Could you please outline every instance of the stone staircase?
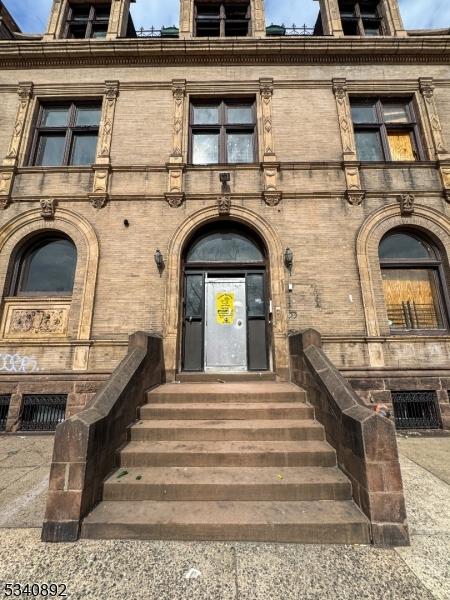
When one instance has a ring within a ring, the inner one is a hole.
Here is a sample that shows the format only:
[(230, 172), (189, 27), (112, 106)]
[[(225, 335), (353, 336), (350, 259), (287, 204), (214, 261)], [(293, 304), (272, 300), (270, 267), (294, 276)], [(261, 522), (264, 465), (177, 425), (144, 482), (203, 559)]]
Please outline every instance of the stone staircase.
[(82, 537), (93, 538), (265, 541), (280, 542), (370, 544), (370, 523), (353, 502), (350, 482), (337, 467), (335, 450), (325, 442), (323, 427), (314, 419), (314, 410), (307, 402), (306, 393), (293, 384), (270, 381), (223, 383), (187, 383), (163, 385), (148, 393), (148, 403), (140, 408), (140, 420), (130, 427), (130, 441), (120, 452), (120, 468), (104, 482), (103, 501), (83, 520)]

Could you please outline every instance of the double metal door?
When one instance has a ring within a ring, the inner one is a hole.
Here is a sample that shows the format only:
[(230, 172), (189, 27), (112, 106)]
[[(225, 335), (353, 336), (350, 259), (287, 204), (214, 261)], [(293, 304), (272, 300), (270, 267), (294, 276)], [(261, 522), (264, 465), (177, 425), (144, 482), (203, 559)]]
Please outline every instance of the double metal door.
[(223, 371), (247, 371), (247, 326), (246, 303), (246, 290), (245, 277), (241, 278), (222, 278), (206, 279), (205, 284), (205, 370), (218, 372)]

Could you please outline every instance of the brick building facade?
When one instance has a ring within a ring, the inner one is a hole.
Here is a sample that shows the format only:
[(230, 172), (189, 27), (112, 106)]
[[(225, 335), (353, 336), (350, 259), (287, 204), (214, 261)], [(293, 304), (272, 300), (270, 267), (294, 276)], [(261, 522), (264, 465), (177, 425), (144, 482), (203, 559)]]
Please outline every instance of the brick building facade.
[[(450, 108), (449, 31), (404, 31), (396, 0), (365, 3), (320, 0), (320, 17), (311, 35), (300, 36), (281, 27), (265, 27), (263, 0), (215, 3), (181, 0), (179, 29), (165, 29), (157, 39), (137, 36), (129, 14), (129, 0), (83, 3), (55, 0), (44, 36), (22, 35), (9, 15), (1, 20), (0, 49), (0, 285), (2, 290), (0, 324), (0, 393), (11, 398), (5, 428), (11, 432), (19, 428), (25, 395), (66, 394), (68, 416), (85, 406), (126, 353), (129, 334), (140, 330), (163, 336), (166, 381), (173, 381), (181, 371), (268, 370), (289, 381), (288, 333), (314, 328), (321, 332), (326, 353), (366, 403), (391, 402), (391, 392), (432, 391), (439, 407), (435, 425), (450, 428), (449, 254), (450, 250)], [(233, 342), (246, 348), (239, 364), (218, 364), (207, 352), (208, 331), (205, 307), (208, 272), (218, 279), (233, 276), (257, 287), (252, 314), (248, 302), (241, 317), (245, 332)], [(215, 235), (259, 250), (260, 258), (217, 256), (209, 266), (187, 258), (198, 241), (214, 241)], [(203, 300), (188, 313), (191, 291)]]

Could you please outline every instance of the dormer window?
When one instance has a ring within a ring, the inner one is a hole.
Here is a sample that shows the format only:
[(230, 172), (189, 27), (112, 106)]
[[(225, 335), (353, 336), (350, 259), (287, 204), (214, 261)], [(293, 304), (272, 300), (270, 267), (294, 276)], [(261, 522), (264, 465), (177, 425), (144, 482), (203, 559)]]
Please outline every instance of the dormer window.
[(69, 8), (68, 15), (66, 23), (65, 38), (70, 39), (105, 38), (107, 33), (111, 9), (111, 4), (82, 4), (70, 3)]
[(250, 2), (235, 1), (231, 0), (223, 2), (217, 1), (201, 0), (196, 2), (195, 7), (195, 33), (196, 37), (241, 37), (248, 36), (250, 32)]
[(378, 36), (383, 35), (383, 21), (382, 19), (379, 0), (361, 0), (357, 1), (351, 0), (339, 0), (339, 7), (344, 35), (357, 36)]

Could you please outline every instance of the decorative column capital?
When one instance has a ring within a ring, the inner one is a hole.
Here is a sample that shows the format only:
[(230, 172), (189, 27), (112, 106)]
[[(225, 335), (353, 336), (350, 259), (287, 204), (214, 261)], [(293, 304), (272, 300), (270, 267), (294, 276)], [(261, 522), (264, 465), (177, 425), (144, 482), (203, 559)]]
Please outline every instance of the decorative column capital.
[(173, 95), (175, 100), (179, 101), (183, 101), (186, 95), (186, 80), (184, 79), (173, 79), (172, 82), (172, 89)]
[(274, 82), (273, 78), (260, 78), (259, 81), (259, 85), (261, 97), (266, 100), (270, 100), (272, 98), (274, 90)]
[(19, 82), (17, 92), (21, 101), (28, 101), (32, 98), (33, 94), (33, 90), (34, 86), (33, 82)]
[(433, 97), (434, 95), (434, 91), (435, 87), (433, 78), (419, 78), (419, 85), (420, 91), (424, 98), (429, 99)]
[(111, 101), (115, 101), (119, 95), (119, 91), (120, 83), (118, 80), (106, 80), (105, 83), (104, 94), (106, 99)]
[(347, 97), (347, 80), (344, 78), (333, 78), (332, 82), (332, 86), (333, 90), (335, 96), (338, 101), (344, 101)]

